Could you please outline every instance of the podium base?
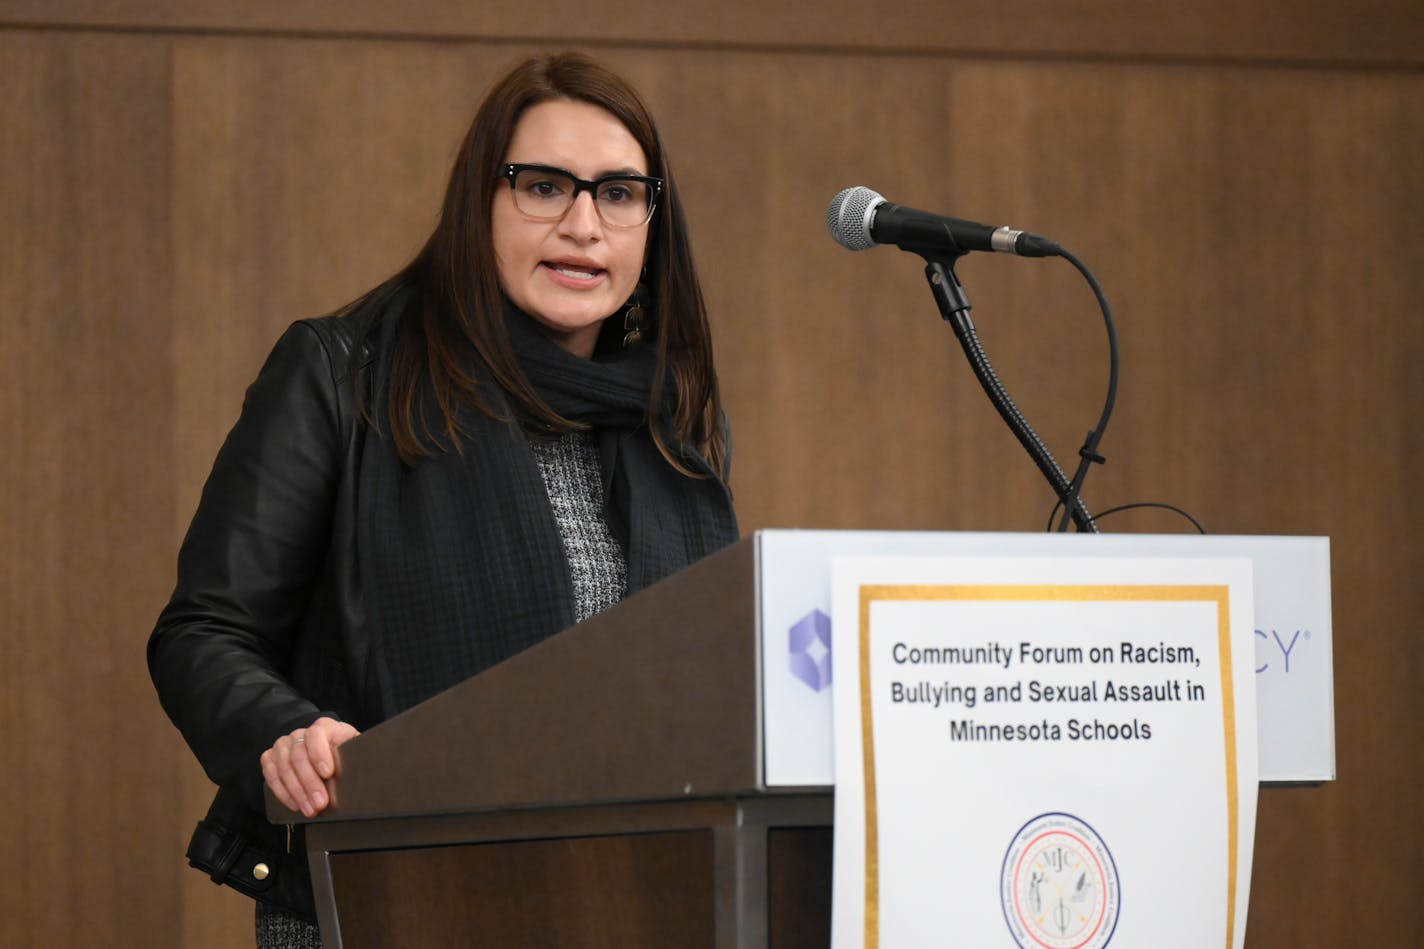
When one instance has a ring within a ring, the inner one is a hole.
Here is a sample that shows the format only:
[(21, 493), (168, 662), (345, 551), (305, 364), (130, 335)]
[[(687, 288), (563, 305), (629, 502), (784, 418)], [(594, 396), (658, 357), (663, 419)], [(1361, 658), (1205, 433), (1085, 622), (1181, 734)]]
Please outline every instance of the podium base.
[(827, 794), (529, 810), (499, 813), (315, 823), (307, 829), (324, 944), (331, 949), (386, 949), (471, 944), (588, 949), (682, 946), (691, 949), (823, 949), (830, 941), (832, 798)]

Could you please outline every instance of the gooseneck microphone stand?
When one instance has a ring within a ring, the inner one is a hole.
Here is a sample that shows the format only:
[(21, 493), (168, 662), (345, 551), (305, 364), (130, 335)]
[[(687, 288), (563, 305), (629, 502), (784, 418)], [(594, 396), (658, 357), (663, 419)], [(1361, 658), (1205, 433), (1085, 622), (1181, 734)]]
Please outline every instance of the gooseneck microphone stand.
[[(1080, 532), (1099, 532), (1095, 521), (1078, 495), (1088, 466), (1091, 462), (1103, 460), (1096, 453), (1097, 442), (1105, 425), (1105, 420), (1091, 433), (1080, 454), (1085, 462), (1071, 482), (1046, 446), (1021, 413), (996, 375), (979, 341), (970, 314), (971, 306), (953, 268), (963, 254), (936, 250), (914, 250), (927, 261), (925, 273), (943, 319), (950, 324), (978, 380), (997, 411), (1047, 480)], [(1067, 516), (1058, 529), (1066, 529)]]

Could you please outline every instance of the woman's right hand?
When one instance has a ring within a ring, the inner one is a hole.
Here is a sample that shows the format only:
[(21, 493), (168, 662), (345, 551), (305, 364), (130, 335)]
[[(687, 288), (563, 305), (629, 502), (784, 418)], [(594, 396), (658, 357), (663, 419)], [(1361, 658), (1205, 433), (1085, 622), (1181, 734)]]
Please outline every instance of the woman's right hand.
[(329, 780), (336, 776), (340, 769), (339, 746), (360, 734), (352, 725), (323, 716), (305, 728), (297, 729), (279, 738), (261, 755), (261, 766), (266, 784), (280, 802), (290, 810), (299, 811), (308, 818), (314, 817), (330, 804)]

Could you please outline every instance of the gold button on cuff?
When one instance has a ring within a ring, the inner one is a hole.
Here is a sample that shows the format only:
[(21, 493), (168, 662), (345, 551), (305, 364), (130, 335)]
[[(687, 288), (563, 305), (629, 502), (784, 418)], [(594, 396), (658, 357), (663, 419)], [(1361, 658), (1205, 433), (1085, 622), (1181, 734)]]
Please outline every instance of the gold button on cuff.
[(265, 880), (269, 876), (270, 870), (266, 863), (257, 863), (252, 870), (252, 875), (256, 880), (261, 881)]

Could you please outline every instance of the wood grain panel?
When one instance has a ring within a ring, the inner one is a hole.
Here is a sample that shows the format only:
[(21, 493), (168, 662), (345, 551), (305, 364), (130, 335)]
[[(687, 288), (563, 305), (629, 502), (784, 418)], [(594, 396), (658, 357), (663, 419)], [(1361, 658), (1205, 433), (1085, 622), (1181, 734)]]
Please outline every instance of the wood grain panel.
[(0, 33), (0, 222), (0, 428), (8, 448), (0, 458), (0, 534), (5, 554), (0, 570), (0, 717), (5, 767), (0, 800), (9, 824), (0, 846), (6, 884), (0, 888), (0, 912), (9, 945), (77, 946), (110, 940), (117, 934), (162, 931), (178, 910), (169, 828), (176, 802), (168, 733), (152, 695), (143, 660), (145, 636), (172, 572), (170, 440), (174, 396), (162, 360), (168, 344), (167, 162), (169, 125), (165, 45), (158, 41)]
[(439, 44), (389, 45), (357, 41), (186, 39), (174, 44), (174, 237), (175, 379), (180, 482), (179, 515), (184, 527), (223, 434), (235, 419), (242, 395), (282, 329), (296, 319), (327, 313), (378, 283), (410, 259), (434, 225), (449, 166), (487, 74), (511, 56), (505, 51), (473, 52)]
[(450, 933), (477, 934), (484, 945), (560, 949), (606, 949), (678, 945), (693, 949), (710, 949), (714, 944), (714, 872), (712, 832), (710, 830), (505, 842), (405, 850), (340, 853), (330, 859), (343, 929), (343, 944), (351, 949), (412, 949), (457, 944)]
[(880, 51), (897, 55), (958, 54), (1235, 60), (1419, 65), (1424, 59), (1424, 14), (1415, 0), (1363, 0), (1348, 7), (1325, 0), (1266, 0), (1248, 5), (1222, 0), (1145, 6), (1126, 0), (1022, 0), (1011, 5), (974, 3), (970, 0), (907, 0), (894, 4), (870, 4), (848, 0), (824, 0), (769, 4), (748, 0), (711, 4), (688, 0), (626, 0), (594, 7), (571, 0), (556, 0), (522, 16), (499, 4), (455, 4), (432, 0), (394, 5), (374, 0), (347, 0), (341, 3), (258, 0), (238, 5), (211, 0), (68, 0), (59, 6), (49, 0), (9, 0), (0, 7), (0, 23), (131, 29), (249, 31), (492, 39), (546, 44), (667, 45), (745, 49)]
[(767, 833), (768, 917), (768, 949), (824, 949), (831, 944), (831, 918), (834, 853), (834, 829), (830, 827), (771, 828)]

